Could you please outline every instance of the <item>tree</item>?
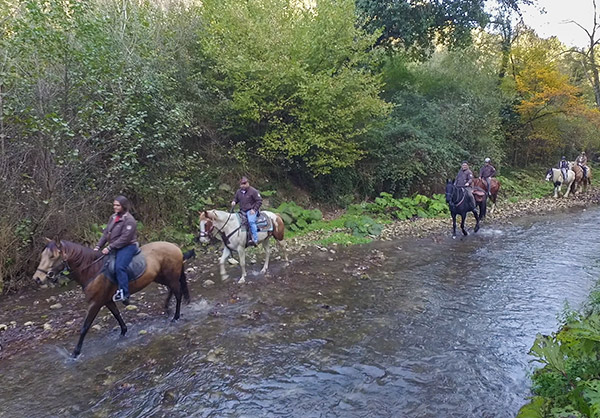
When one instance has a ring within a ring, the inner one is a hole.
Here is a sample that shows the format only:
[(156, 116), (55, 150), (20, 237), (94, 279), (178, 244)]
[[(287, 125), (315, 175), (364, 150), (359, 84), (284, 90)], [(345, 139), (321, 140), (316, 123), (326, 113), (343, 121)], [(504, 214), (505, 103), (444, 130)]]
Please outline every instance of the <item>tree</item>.
[[(399, 45), (411, 51), (413, 55), (423, 59), (432, 53), (435, 44), (442, 44), (452, 47), (463, 47), (471, 43), (471, 30), (477, 28), (484, 28), (489, 21), (489, 15), (484, 9), (484, 0), (452, 0), (430, 1), (398, 0), (356, 0), (356, 4), (365, 28), (370, 31), (383, 30), (377, 41), (378, 45), (393, 46)], [(499, 0), (498, 2), (504, 10), (519, 10), (519, 4), (528, 4), (531, 0)]]
[(600, 109), (600, 71), (596, 55), (597, 47), (600, 42), (600, 23), (598, 20), (598, 12), (596, 2), (596, 0), (592, 0), (594, 13), (593, 14), (593, 20), (591, 29), (586, 28), (583, 24), (573, 21), (571, 23), (575, 24), (585, 32), (588, 38), (588, 46), (584, 48), (573, 48), (572, 51), (580, 55), (581, 64), (588, 75), (588, 79), (593, 88), (596, 105)]
[(233, 143), (235, 153), (259, 158), (291, 170), (307, 170), (315, 176), (329, 173), (333, 170), (351, 166), (362, 157), (361, 136), (375, 123), (387, 114), (388, 106), (379, 96), (381, 80), (370, 71), (371, 51), (376, 35), (368, 35), (355, 27), (354, 5), (351, 0), (336, 1), (328, 0), (319, 1), (314, 7), (304, 7), (293, 1), (281, 0), (240, 1), (236, 0), (209, 0), (202, 3), (203, 30), (202, 45), (211, 66), (212, 76), (222, 95), (228, 99), (222, 112), (226, 122), (224, 129)]

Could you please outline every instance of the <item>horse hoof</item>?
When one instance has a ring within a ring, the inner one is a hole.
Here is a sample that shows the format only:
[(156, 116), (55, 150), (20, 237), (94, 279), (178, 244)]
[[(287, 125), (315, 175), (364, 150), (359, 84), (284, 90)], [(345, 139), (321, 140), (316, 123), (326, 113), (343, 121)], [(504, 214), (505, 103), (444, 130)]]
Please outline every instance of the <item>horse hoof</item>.
[(239, 279), (237, 283), (240, 284), (244, 284), (246, 282), (245, 277), (244, 279), (243, 277)]
[(267, 271), (266, 269), (262, 269), (261, 268), (260, 273), (264, 275)]

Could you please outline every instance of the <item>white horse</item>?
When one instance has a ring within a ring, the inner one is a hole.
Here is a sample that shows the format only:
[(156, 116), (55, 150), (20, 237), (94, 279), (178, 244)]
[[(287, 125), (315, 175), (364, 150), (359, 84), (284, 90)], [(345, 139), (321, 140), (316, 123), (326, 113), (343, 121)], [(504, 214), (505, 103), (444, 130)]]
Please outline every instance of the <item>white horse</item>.
[(563, 197), (568, 197), (571, 187), (575, 179), (575, 173), (570, 168), (567, 172), (567, 178), (565, 182), (563, 175), (561, 170), (556, 168), (550, 168), (547, 172), (546, 177), (546, 181), (552, 180), (554, 187), (554, 197), (557, 198), (561, 190), (562, 184), (566, 184), (566, 191)]
[[(222, 241), (224, 245), (222, 255), (219, 261), (222, 280), (227, 280), (228, 276), (225, 269), (225, 262), (231, 255), (233, 250), (238, 252), (242, 275), (238, 282), (239, 284), (245, 283), (246, 274), (245, 259), (245, 255), (249, 232), (246, 227), (241, 224), (239, 215), (234, 213), (216, 210), (205, 211), (200, 212), (199, 225), (200, 232), (199, 241), (203, 243), (209, 243), (213, 237)], [(278, 247), (283, 254), (287, 263), (288, 257), (282, 241), (284, 237), (284, 223), (281, 217), (277, 214), (267, 211), (260, 211), (260, 214), (264, 215), (269, 218), (272, 224), (272, 231), (258, 231), (258, 239), (262, 244), (266, 254), (265, 261), (261, 273), (265, 273), (269, 267), (270, 249), (269, 239), (272, 235), (276, 240)]]

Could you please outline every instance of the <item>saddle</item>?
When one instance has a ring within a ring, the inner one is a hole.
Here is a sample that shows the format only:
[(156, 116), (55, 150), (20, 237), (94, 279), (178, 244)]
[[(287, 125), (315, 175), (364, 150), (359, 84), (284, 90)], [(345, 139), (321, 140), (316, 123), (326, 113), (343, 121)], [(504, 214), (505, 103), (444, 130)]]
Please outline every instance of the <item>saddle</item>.
[(482, 189), (478, 187), (474, 187), (476, 188), (473, 188), (472, 192), (476, 202), (479, 203), (486, 199), (487, 192)]
[[(142, 253), (139, 246), (134, 256), (127, 269), (128, 278), (130, 282), (136, 280), (145, 272), (147, 265), (145, 257)], [(116, 253), (111, 251), (104, 262), (102, 273), (113, 283), (117, 284), (115, 268)]]
[[(273, 223), (269, 217), (259, 212), (257, 215), (256, 221), (257, 231), (260, 232), (273, 232)], [(248, 246), (248, 243), (252, 242), (250, 227), (246, 214), (242, 212), (239, 212), (238, 215), (240, 218), (240, 223), (242, 227), (246, 229), (247, 235), (247, 242), (246, 246)]]

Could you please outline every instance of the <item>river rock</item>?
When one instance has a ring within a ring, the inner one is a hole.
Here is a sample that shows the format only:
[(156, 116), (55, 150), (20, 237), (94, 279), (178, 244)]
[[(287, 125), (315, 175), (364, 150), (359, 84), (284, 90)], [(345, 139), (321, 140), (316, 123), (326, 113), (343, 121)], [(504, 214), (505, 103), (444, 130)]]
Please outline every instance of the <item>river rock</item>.
[(127, 305), (125, 309), (128, 311), (134, 311), (138, 309), (139, 308), (135, 305), (132, 304), (128, 305)]
[(0, 324), (0, 332), (3, 331), (7, 330), (8, 328), (9, 327), (5, 324)]
[(148, 333), (148, 331), (146, 330), (140, 330), (138, 333), (138, 335), (144, 335)]
[(97, 331), (100, 331), (102, 328), (102, 326), (98, 324), (96, 324), (91, 327), (91, 328)]
[(215, 282), (211, 280), (207, 280), (203, 282), (203, 287), (205, 287), (205, 288), (213, 286), (215, 283)]
[(61, 303), (57, 303), (57, 304), (52, 305), (51, 304), (50, 309), (57, 310), (55, 309), (60, 309), (62, 308), (62, 304)]
[(23, 326), (28, 327), (33, 326), (34, 324), (34, 322), (30, 321), (28, 321), (24, 323)]
[(50, 323), (46, 323), (43, 325), (43, 329), (46, 331), (50, 331), (54, 329), (53, 328), (51, 324)]
[(229, 258), (228, 261), (231, 265), (236, 265), (240, 263), (235, 259), (233, 258)]

